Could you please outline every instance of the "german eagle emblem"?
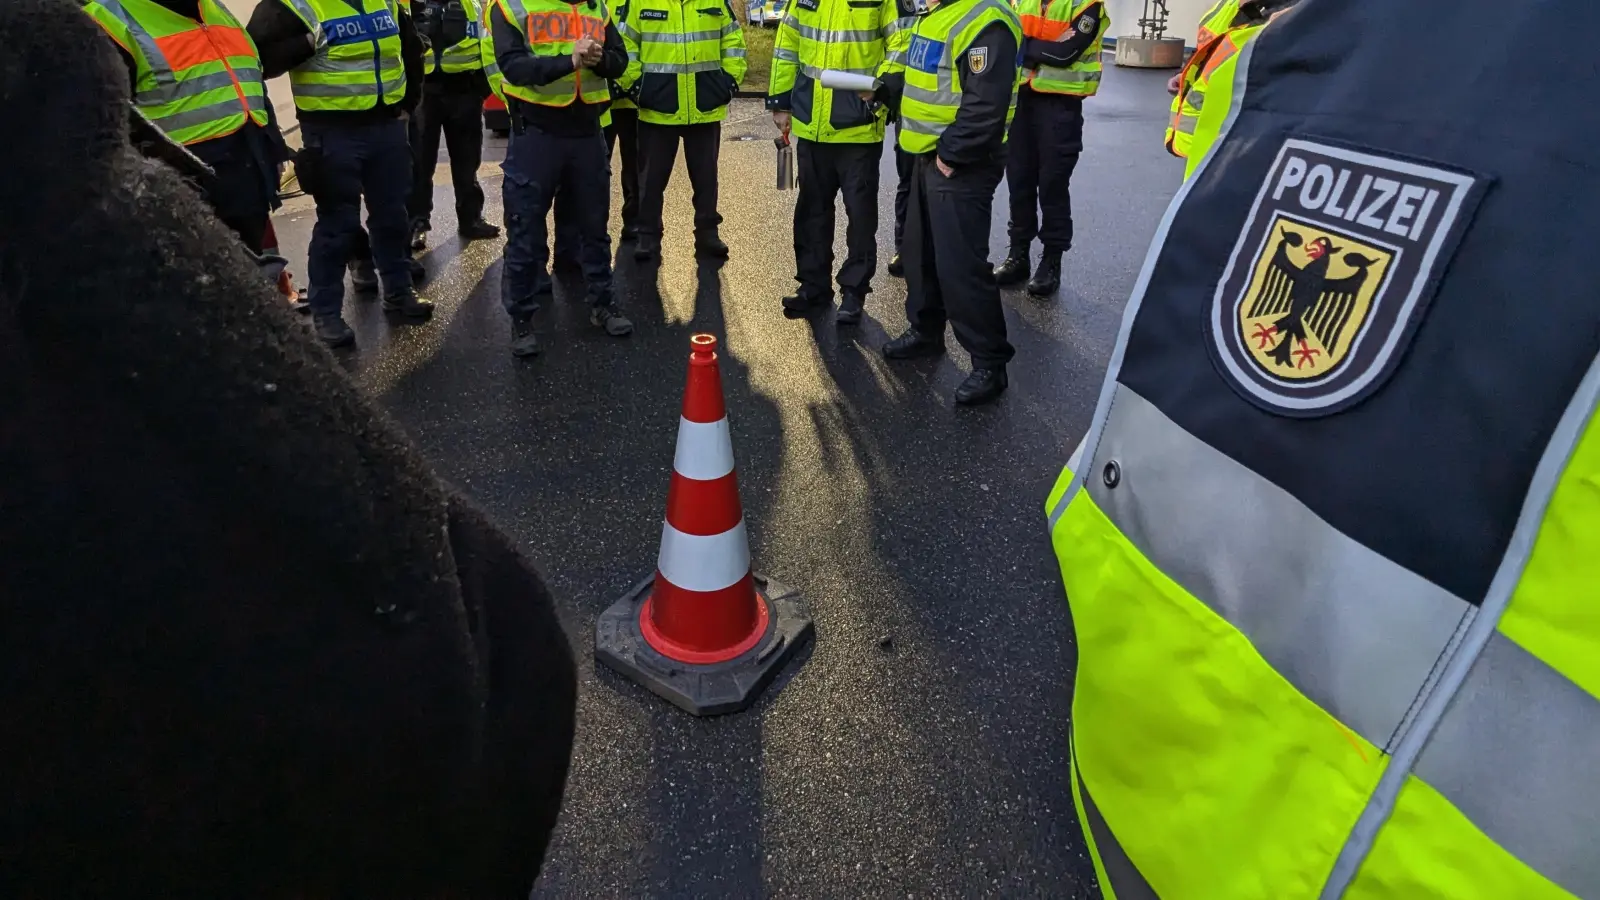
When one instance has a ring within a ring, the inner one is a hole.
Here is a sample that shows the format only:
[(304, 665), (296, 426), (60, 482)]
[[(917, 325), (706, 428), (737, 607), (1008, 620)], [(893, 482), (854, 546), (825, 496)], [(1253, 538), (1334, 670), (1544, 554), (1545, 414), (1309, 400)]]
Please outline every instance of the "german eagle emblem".
[[(1241, 312), (1249, 327), (1246, 337), (1279, 377), (1295, 377), (1295, 373), (1320, 374), (1344, 354), (1346, 331), (1364, 317), (1363, 290), (1373, 275), (1373, 267), (1387, 259), (1339, 244), (1326, 233), (1310, 238), (1286, 222), (1279, 225), (1275, 247)], [(1302, 248), (1305, 261), (1299, 264), (1291, 254), (1291, 248)], [(1342, 274), (1332, 274), (1335, 262), (1341, 263)]]

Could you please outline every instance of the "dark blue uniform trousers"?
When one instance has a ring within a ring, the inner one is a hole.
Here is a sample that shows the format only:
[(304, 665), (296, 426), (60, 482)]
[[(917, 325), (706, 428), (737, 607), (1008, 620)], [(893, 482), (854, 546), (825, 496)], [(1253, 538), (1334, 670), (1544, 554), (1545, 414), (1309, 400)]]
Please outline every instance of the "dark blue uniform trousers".
[(410, 188), (412, 157), (406, 125), (398, 119), (370, 123), (333, 125), (305, 122), (302, 129), (312, 177), (307, 189), (315, 199), (317, 217), (309, 250), (308, 271), (311, 284), (307, 300), (315, 314), (339, 314), (342, 309), (346, 264), (361, 228), (361, 203), (365, 198), (372, 253), (386, 296), (412, 288), (409, 265), (407, 200)]
[(558, 215), (558, 232), (566, 213), (578, 222), (580, 255), (590, 302), (600, 306), (611, 303), (613, 285), (606, 231), (610, 196), (605, 140), (599, 129), (584, 137), (559, 136), (516, 122), (503, 168), (505, 175), (503, 189), (507, 238), (501, 284), (503, 305), (514, 320), (526, 320), (539, 307), (538, 294), (549, 291), (547, 218), (558, 190), (566, 201)]

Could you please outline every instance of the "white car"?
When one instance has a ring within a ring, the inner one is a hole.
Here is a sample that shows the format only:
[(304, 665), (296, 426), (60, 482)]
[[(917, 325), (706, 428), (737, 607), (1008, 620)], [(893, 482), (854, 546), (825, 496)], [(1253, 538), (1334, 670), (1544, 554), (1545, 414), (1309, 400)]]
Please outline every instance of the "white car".
[(748, 21), (754, 24), (760, 24), (766, 27), (776, 27), (781, 19), (787, 0), (748, 0), (747, 11)]

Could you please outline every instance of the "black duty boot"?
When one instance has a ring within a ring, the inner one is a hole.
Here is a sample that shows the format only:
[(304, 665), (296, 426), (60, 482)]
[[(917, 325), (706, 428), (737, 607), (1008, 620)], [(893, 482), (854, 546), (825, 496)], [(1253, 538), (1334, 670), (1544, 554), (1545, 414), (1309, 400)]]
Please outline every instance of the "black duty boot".
[(425, 265), (419, 260), (413, 258), (408, 260), (408, 267), (412, 280), (414, 286), (423, 283), (427, 278), (428, 274)]
[(840, 304), (836, 313), (836, 322), (842, 325), (859, 323), (862, 317), (864, 305), (864, 296), (851, 291), (845, 291), (842, 295)]
[(501, 233), (500, 228), (486, 221), (481, 216), (460, 226), (458, 230), (459, 236), (468, 241), (479, 240), (491, 240), (499, 237)]
[(659, 258), (661, 250), (661, 239), (659, 235), (640, 234), (633, 253), (635, 261), (646, 262)]
[(603, 329), (608, 336), (621, 337), (631, 334), (634, 328), (633, 322), (622, 314), (614, 302), (594, 303), (591, 296), (590, 317), (591, 325)]
[(1026, 291), (1029, 295), (1039, 298), (1048, 298), (1054, 296), (1060, 285), (1061, 264), (1062, 260), (1061, 254), (1047, 252), (1033, 277), (1026, 286)]
[(625, 242), (635, 240), (638, 236), (638, 229), (636, 224), (625, 222), (621, 228), (620, 237), (620, 241)]
[(434, 310), (434, 304), (430, 301), (420, 298), (414, 289), (407, 289), (384, 296), (382, 303), (383, 311), (399, 313), (409, 318), (425, 319), (432, 317)]
[(824, 295), (808, 292), (804, 287), (792, 294), (781, 298), (781, 305), (787, 317), (802, 317), (817, 309), (832, 303), (832, 294)]
[(337, 314), (316, 314), (313, 319), (313, 326), (316, 336), (330, 348), (344, 347), (353, 344), (355, 340), (355, 335), (349, 325)]
[(1028, 280), (1030, 273), (1030, 263), (1027, 248), (1012, 248), (1003, 262), (992, 271), (997, 285), (1004, 287), (1015, 286)]
[(695, 251), (696, 255), (720, 259), (727, 259), (729, 255), (729, 247), (721, 239), (716, 229), (703, 232), (697, 232), (695, 238)]
[(901, 360), (940, 355), (946, 351), (942, 339), (926, 336), (912, 328), (896, 338), (883, 345), (881, 352), (886, 359)]
[(425, 249), (427, 242), (427, 235), (431, 228), (431, 224), (426, 220), (417, 220), (412, 222), (409, 241), (409, 247), (414, 252)]
[(511, 352), (515, 357), (522, 358), (534, 356), (539, 353), (541, 349), (533, 329), (533, 323), (531, 319), (513, 320), (512, 327), (512, 339), (510, 345)]
[(901, 254), (898, 250), (891, 258), (887, 265), (887, 272), (890, 276), (898, 278), (904, 277), (904, 265)]
[(990, 402), (999, 397), (1009, 384), (1005, 368), (975, 368), (955, 391), (954, 396), (956, 403), (963, 405), (980, 405)]
[(357, 292), (364, 293), (376, 292), (379, 287), (379, 281), (374, 264), (370, 259), (360, 261), (352, 261), (347, 264), (352, 288)]

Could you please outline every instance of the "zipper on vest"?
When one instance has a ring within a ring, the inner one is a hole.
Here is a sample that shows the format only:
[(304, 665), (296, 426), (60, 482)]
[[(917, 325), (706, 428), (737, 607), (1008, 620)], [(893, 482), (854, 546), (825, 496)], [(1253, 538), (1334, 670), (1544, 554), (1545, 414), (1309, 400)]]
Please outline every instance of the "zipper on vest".
[(203, 5), (199, 10), (201, 18), (200, 23), (200, 29), (208, 43), (217, 54), (232, 82), (246, 119), (248, 123), (253, 122), (253, 118), (246, 95), (239, 79), (229, 62), (225, 51), (215, 43), (210, 34), (210, 27), (204, 19), (205, 12)]

